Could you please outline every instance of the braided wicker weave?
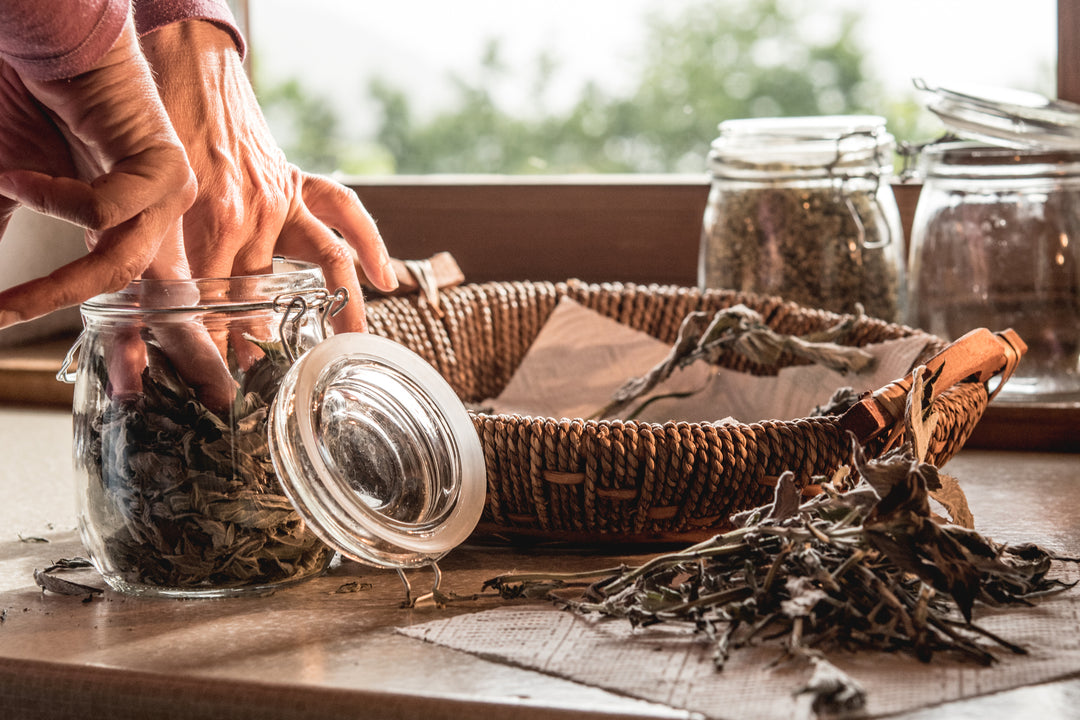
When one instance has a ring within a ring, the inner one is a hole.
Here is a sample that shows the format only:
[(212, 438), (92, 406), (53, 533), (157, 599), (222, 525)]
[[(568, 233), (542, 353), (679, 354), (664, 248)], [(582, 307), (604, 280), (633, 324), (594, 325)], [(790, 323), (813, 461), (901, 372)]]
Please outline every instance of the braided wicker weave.
[[(729, 515), (769, 501), (777, 475), (792, 470), (802, 485), (851, 461), (851, 445), (834, 416), (743, 424), (675, 423), (659, 424), (483, 414), (472, 414), (485, 454), (489, 494), (478, 534), (584, 542), (688, 540), (729, 529)], [(417, 296), (374, 299), (367, 304), (370, 330), (410, 347), (437, 368), (466, 403), (474, 403), (499, 395), (561, 297), (567, 295), (584, 306), (672, 344), (683, 319), (691, 311), (713, 312), (741, 303), (757, 311), (776, 332), (801, 335), (834, 325), (841, 316), (768, 297), (719, 290), (701, 291), (683, 287), (571, 283), (511, 282), (466, 285), (441, 291), (438, 309)], [(985, 410), (988, 398), (984, 384), (965, 381), (944, 392), (934, 403), (939, 417), (929, 459), (940, 466), (962, 446)], [(843, 343), (859, 346), (912, 335), (914, 329), (861, 317)], [(782, 365), (760, 368), (735, 355), (720, 362), (731, 369), (758, 374), (775, 373)], [(932, 337), (924, 354), (928, 357), (946, 345)], [(866, 448), (871, 456), (882, 450), (872, 445)]]

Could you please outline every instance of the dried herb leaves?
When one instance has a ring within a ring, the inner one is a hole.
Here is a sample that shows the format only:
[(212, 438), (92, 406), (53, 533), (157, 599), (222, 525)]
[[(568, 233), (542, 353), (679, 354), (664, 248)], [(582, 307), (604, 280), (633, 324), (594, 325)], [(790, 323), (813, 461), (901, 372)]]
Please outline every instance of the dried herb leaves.
[(830, 184), (816, 187), (780, 184), (738, 187), (711, 193), (703, 230), (702, 260), (705, 286), (776, 295), (810, 306), (840, 312), (851, 312), (855, 302), (861, 302), (870, 315), (888, 320), (898, 319), (902, 278), (893, 243), (897, 243), (879, 209), (876, 183), (868, 183), (862, 188), (850, 183), (841, 191)]
[(816, 658), (828, 650), (907, 652), (926, 662), (941, 652), (989, 665), (997, 659), (991, 647), (1022, 654), (1025, 650), (971, 622), (976, 601), (993, 606), (1029, 602), (1034, 598), (1070, 587), (1050, 575), (1054, 555), (1033, 545), (1002, 545), (959, 525), (941, 522), (931, 514), (930, 494), (940, 485), (938, 469), (915, 458), (908, 444), (870, 461), (856, 445), (853, 474), (845, 468), (821, 482), (822, 493), (804, 502), (790, 472), (780, 477), (772, 504), (734, 517), (739, 528), (678, 552), (658, 556), (641, 565), (571, 575), (506, 575), (489, 580), (485, 587), (497, 589), (504, 598), (546, 596), (575, 611), (628, 619), (635, 627), (671, 622), (691, 625), (713, 644), (716, 666), (721, 668), (732, 650), (768, 640), (782, 641), (782, 657)]
[[(147, 343), (149, 361), (142, 378), (143, 392), (136, 397), (112, 397), (96, 416), (76, 416), (77, 459), (90, 479), (84, 505), (89, 521), (102, 537), (106, 557), (98, 559), (104, 571), (131, 585), (178, 589), (218, 589), (279, 583), (322, 571), (332, 552), (311, 533), (280, 488), (270, 458), (266, 428), (268, 408), (289, 362), (273, 344), (260, 343), (265, 355), (239, 376), (238, 394), (228, 418), (219, 417), (198, 401), (157, 346)], [(108, 383), (103, 366), (90, 381)]]
[(643, 376), (629, 379), (613, 393), (611, 402), (594, 416), (600, 418), (619, 416), (630, 419), (636, 416), (641, 406), (628, 414), (624, 413), (631, 404), (653, 390), (679, 369), (700, 361), (716, 365), (725, 354), (733, 353), (759, 365), (777, 367), (785, 355), (818, 364), (841, 373), (871, 371), (876, 361), (873, 355), (859, 347), (838, 344), (862, 316), (861, 305), (855, 314), (844, 317), (832, 327), (802, 336), (780, 334), (769, 327), (759, 313), (744, 305), (740, 304), (713, 313), (691, 312), (682, 321), (675, 341), (667, 355)]

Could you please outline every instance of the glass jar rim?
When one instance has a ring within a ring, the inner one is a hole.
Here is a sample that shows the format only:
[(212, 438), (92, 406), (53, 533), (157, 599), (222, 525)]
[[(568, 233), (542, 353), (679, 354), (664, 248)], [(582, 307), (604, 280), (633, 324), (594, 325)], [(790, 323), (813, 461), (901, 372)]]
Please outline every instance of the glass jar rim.
[(82, 312), (92, 314), (155, 313), (242, 310), (272, 307), (278, 296), (324, 288), (322, 269), (317, 264), (274, 257), (271, 273), (217, 278), (169, 279), (136, 279), (119, 291), (101, 294), (87, 300), (81, 306)]
[(712, 142), (710, 152), (710, 169), (715, 177), (737, 176), (757, 172), (783, 177), (816, 176), (866, 176), (886, 174), (891, 167), (895, 139), (885, 128), (885, 118), (874, 115), (836, 115), (828, 116), (745, 118), (725, 120), (719, 124), (720, 135)]
[(1080, 150), (1008, 147), (977, 142), (978, 141), (957, 141), (933, 143), (922, 148), (920, 159), (920, 174), (925, 177), (1015, 178), (1076, 176), (1080, 174)]

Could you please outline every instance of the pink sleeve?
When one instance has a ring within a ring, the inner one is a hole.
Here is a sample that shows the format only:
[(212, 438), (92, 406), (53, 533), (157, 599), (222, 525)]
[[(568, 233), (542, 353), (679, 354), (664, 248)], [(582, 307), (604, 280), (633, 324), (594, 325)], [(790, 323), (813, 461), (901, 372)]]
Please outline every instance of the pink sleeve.
[(209, 21), (218, 24), (232, 35), (242, 57), (246, 51), (245, 42), (226, 0), (134, 0), (133, 5), (137, 32), (140, 37), (175, 22), (192, 19)]
[(129, 0), (53, 0), (49, 3), (38, 0), (4, 0), (0, 21), (0, 58), (9, 64), (24, 78), (44, 81), (72, 77), (92, 68), (119, 38), (128, 13)]

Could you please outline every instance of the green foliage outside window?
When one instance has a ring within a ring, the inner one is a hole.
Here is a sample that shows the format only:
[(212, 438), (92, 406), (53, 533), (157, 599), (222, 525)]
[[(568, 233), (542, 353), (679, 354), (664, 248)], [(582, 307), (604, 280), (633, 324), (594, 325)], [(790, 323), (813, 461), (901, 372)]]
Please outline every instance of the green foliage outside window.
[(673, 19), (651, 16), (639, 65), (626, 70), (637, 77), (636, 88), (626, 96), (615, 96), (594, 84), (585, 84), (572, 106), (559, 112), (547, 109), (542, 102), (559, 70), (556, 60), (544, 54), (537, 58), (530, 78), (536, 107), (516, 112), (500, 106), (496, 91), (500, 84), (522, 82), (503, 65), (500, 42), (493, 40), (484, 48), (475, 79), (454, 78), (454, 102), (432, 116), (420, 118), (407, 91), (376, 76), (365, 90), (379, 109), (378, 128), (370, 143), (345, 143), (339, 139), (338, 120), (329, 102), (306, 92), (294, 79), (270, 86), (259, 97), (290, 158), (305, 169), (321, 172), (337, 170), (360, 173), (599, 173), (704, 172), (709, 142), (717, 135), (717, 124), (726, 118), (861, 113), (885, 114), (890, 130), (899, 138), (913, 137), (922, 118), (912, 98), (894, 102), (880, 95), (880, 84), (867, 74), (866, 51), (860, 44), (858, 14), (853, 12), (834, 18), (833, 29), (817, 40), (804, 31), (806, 18), (792, 13), (791, 4), (772, 0), (702, 0)]

